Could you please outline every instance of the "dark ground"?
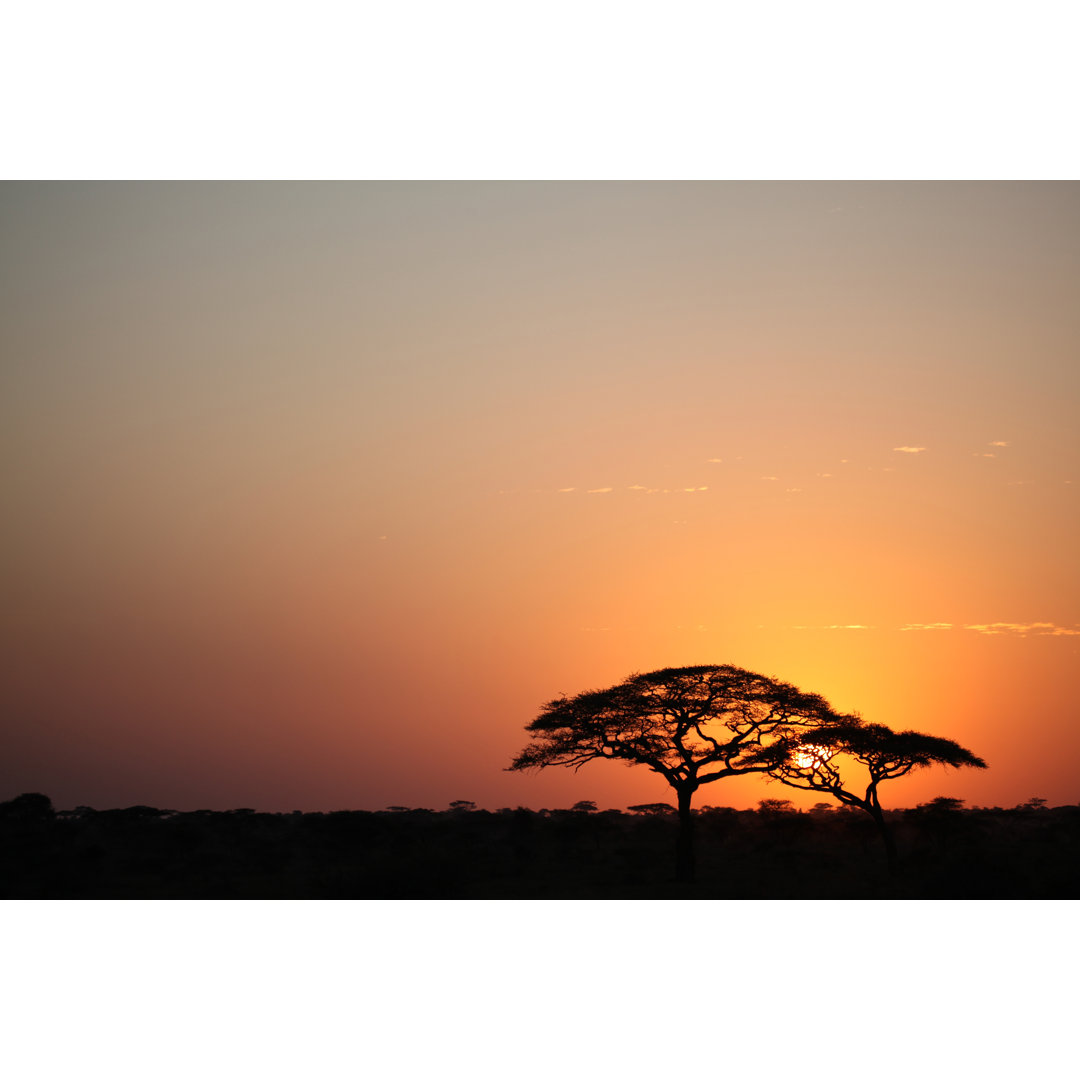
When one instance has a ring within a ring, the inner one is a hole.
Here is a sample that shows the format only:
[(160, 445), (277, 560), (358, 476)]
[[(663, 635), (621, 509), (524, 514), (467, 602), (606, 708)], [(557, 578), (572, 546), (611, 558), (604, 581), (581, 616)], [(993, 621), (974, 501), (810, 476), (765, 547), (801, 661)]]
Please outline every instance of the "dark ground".
[(900, 852), (899, 872), (891, 878), (874, 823), (861, 811), (706, 809), (695, 814), (698, 875), (692, 886), (673, 881), (676, 821), (670, 813), (502, 810), (398, 811), (271, 814), (245, 810), (179, 813), (147, 807), (97, 811), (87, 808), (55, 813), (44, 795), (25, 795), (0, 805), (0, 897), (7, 899), (935, 899), (1070, 899), (1080, 897), (1080, 806), (961, 809), (950, 799), (888, 814)]

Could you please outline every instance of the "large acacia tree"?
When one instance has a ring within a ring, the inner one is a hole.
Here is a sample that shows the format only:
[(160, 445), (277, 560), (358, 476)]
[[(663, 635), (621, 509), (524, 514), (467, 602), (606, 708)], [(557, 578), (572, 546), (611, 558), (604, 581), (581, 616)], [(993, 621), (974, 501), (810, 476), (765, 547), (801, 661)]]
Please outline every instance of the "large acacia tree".
[[(984, 769), (988, 766), (983, 760), (954, 741), (913, 731), (896, 732), (885, 725), (864, 723), (858, 716), (851, 715), (813, 731), (789, 733), (762, 750), (761, 761), (772, 760), (767, 770), (770, 776), (791, 787), (830, 795), (843, 804), (861, 809), (874, 820), (884, 843), (890, 869), (894, 871), (897, 855), (894, 839), (883, 814), (878, 788), (882, 782), (903, 776), (916, 769), (938, 764), (955, 768), (967, 766)], [(863, 767), (866, 785), (861, 794), (851, 775), (853, 763)]]
[(528, 770), (560, 765), (577, 769), (590, 761), (608, 759), (645, 767), (661, 776), (676, 792), (680, 826), (676, 874), (680, 880), (692, 880), (694, 869), (692, 799), (699, 787), (731, 776), (763, 772), (775, 766), (780, 757), (765, 753), (774, 744), (793, 745), (800, 731), (837, 723), (840, 719), (821, 696), (800, 691), (793, 685), (733, 666), (704, 666), (665, 669), (631, 676), (614, 687), (551, 700), (527, 727), (533, 740), (514, 760), (509, 770)]

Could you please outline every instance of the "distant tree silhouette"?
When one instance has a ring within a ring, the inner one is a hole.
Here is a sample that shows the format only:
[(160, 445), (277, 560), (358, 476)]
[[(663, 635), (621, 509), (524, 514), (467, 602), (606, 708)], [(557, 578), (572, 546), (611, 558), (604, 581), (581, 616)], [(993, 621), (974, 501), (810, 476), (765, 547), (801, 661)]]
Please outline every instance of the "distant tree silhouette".
[(763, 748), (778, 740), (791, 740), (800, 729), (819, 726), (839, 720), (822, 697), (802, 692), (790, 684), (733, 666), (704, 665), (633, 674), (615, 687), (552, 699), (526, 728), (534, 740), (512, 761), (510, 771), (562, 766), (578, 769), (589, 761), (608, 759), (645, 767), (659, 774), (676, 791), (680, 826), (677, 845), (676, 876), (680, 881), (694, 878), (692, 798), (700, 786), (728, 777), (767, 770), (771, 763), (758, 759)]
[(21, 794), (8, 801), (0, 803), (0, 818), (16, 821), (35, 822), (50, 820), (56, 815), (51, 800), (48, 796), (36, 792)]
[(598, 811), (598, 807), (595, 801), (591, 800), (579, 800), (572, 805), (571, 811), (586, 813), (594, 813)]
[(963, 810), (964, 799), (939, 795), (929, 802), (917, 804), (916, 810), (924, 811), (939, 815), (953, 815), (959, 813)]
[[(882, 839), (891, 871), (895, 869), (897, 853), (892, 833), (884, 817), (878, 790), (880, 783), (903, 776), (915, 769), (940, 764), (956, 768), (967, 766), (984, 769), (988, 766), (984, 761), (952, 740), (911, 731), (895, 732), (883, 724), (867, 724), (853, 715), (811, 732), (801, 732), (781, 739), (762, 751), (761, 760), (773, 759), (774, 764), (767, 770), (770, 776), (791, 787), (828, 794), (846, 806), (862, 809), (874, 820)], [(852, 790), (841, 774), (847, 758), (863, 766), (869, 776), (862, 795)]]
[(676, 808), (667, 803), (648, 803), (629, 806), (627, 808), (631, 813), (648, 816), (663, 817), (676, 814)]
[(448, 805), (451, 811), (470, 812), (476, 810), (476, 802), (468, 800), (454, 800)]

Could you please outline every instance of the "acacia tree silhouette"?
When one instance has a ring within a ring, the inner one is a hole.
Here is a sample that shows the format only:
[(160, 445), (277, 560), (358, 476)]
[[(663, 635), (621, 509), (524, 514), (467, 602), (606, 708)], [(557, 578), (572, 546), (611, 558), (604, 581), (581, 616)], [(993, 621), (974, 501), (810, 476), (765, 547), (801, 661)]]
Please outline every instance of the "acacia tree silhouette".
[[(937, 764), (958, 768), (966, 766), (984, 769), (988, 767), (983, 760), (954, 741), (913, 731), (895, 732), (884, 724), (865, 724), (859, 717), (852, 715), (811, 732), (787, 735), (762, 750), (759, 760), (774, 762), (767, 770), (770, 776), (791, 787), (829, 794), (843, 804), (860, 808), (874, 819), (884, 844), (890, 872), (895, 872), (897, 856), (894, 838), (883, 814), (878, 791), (881, 782), (903, 776), (915, 769)], [(863, 796), (845, 787), (840, 769), (845, 756), (866, 767), (869, 779)]]
[(761, 757), (772, 742), (792, 743), (800, 729), (820, 727), (840, 720), (822, 697), (800, 691), (792, 685), (738, 667), (705, 665), (636, 673), (610, 689), (588, 691), (569, 698), (564, 695), (545, 704), (539, 716), (526, 726), (533, 740), (514, 760), (508, 771), (538, 769), (558, 765), (577, 769), (591, 760), (610, 759), (646, 767), (662, 776), (676, 792), (679, 820), (675, 877), (682, 881), (693, 880), (695, 864), (691, 802), (698, 787), (730, 776), (767, 771), (780, 757)]

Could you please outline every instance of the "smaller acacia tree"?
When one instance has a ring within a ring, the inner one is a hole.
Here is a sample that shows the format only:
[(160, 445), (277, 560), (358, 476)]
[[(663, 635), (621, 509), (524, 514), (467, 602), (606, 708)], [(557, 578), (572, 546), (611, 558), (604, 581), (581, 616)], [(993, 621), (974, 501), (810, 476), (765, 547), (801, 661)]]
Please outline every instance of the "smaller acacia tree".
[[(900, 777), (916, 769), (938, 764), (958, 768), (965, 766), (986, 769), (984, 761), (952, 740), (911, 731), (895, 732), (883, 724), (867, 724), (854, 714), (811, 732), (799, 732), (780, 740), (762, 751), (761, 760), (772, 760), (767, 775), (791, 787), (828, 794), (842, 803), (865, 811), (874, 821), (882, 838), (891, 872), (896, 868), (895, 841), (884, 817), (878, 789), (882, 782)], [(846, 786), (841, 771), (845, 757), (867, 769), (868, 781), (862, 795)]]
[(646, 767), (661, 776), (676, 792), (679, 821), (676, 872), (678, 880), (692, 880), (694, 872), (692, 797), (701, 786), (735, 775), (765, 772), (776, 758), (760, 759), (762, 752), (778, 740), (790, 741), (800, 729), (818, 727), (840, 719), (821, 696), (800, 691), (795, 686), (736, 667), (711, 665), (664, 669), (631, 676), (614, 687), (551, 700), (527, 727), (533, 741), (509, 765), (511, 771), (563, 766), (577, 769), (590, 761), (608, 759)]

